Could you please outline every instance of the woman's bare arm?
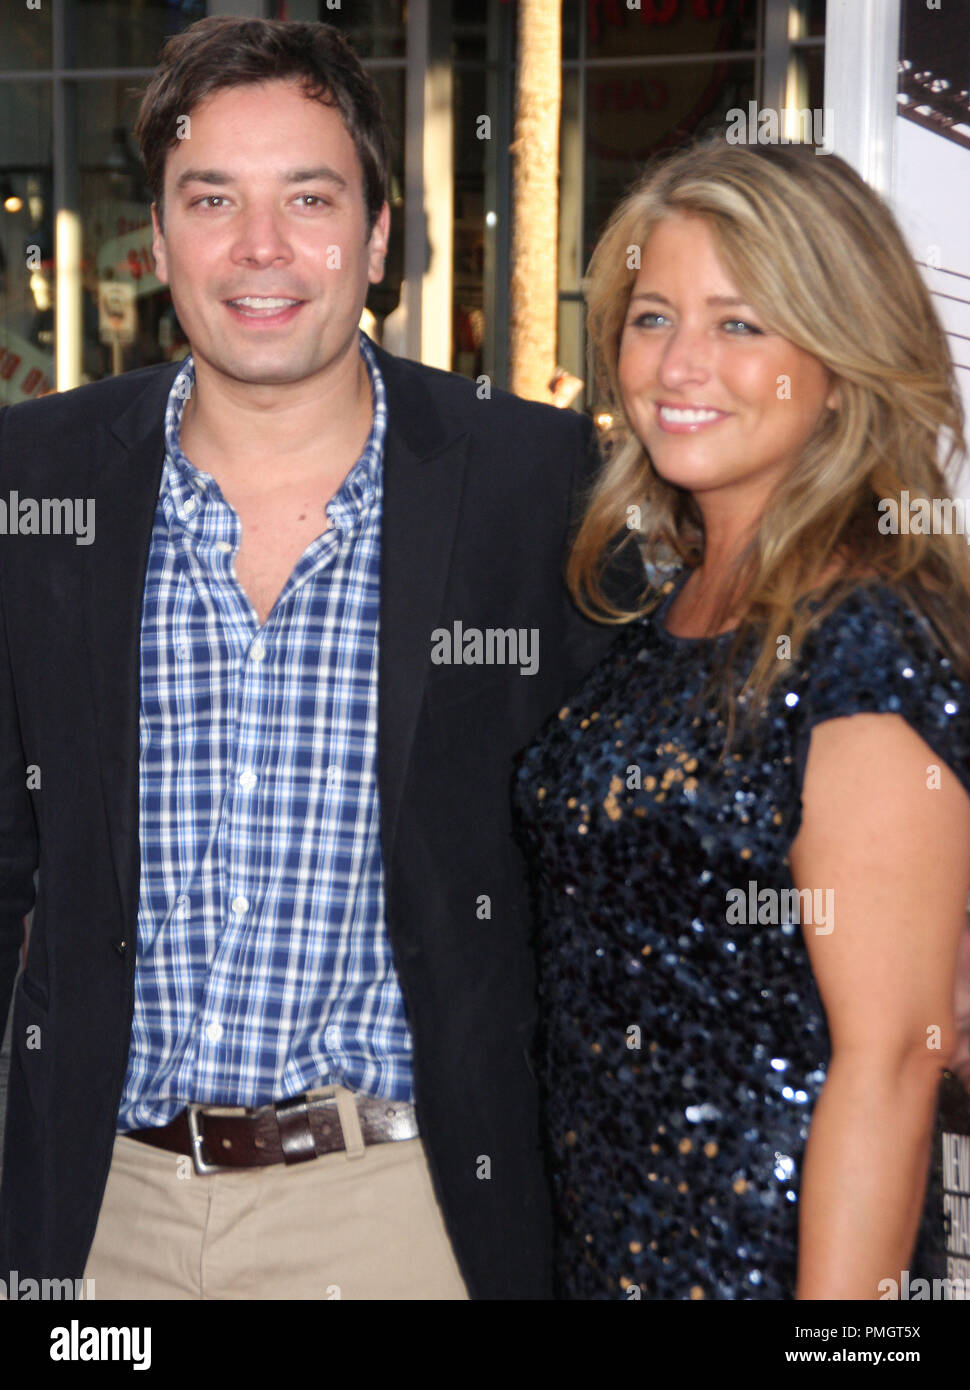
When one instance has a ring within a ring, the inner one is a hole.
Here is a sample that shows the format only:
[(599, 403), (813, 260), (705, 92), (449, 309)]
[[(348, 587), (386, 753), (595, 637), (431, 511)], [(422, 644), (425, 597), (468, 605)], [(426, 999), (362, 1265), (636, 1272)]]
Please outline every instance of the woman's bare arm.
[(801, 1181), (798, 1298), (878, 1299), (880, 1280), (899, 1279), (910, 1258), (920, 1219), (939, 1078), (956, 1045), (953, 1006), (955, 965), (970, 881), (970, 798), (954, 774), (902, 718), (892, 714), (867, 714), (825, 722), (813, 731), (803, 788), (803, 821), (790, 855), (796, 887), (834, 890), (834, 925), (822, 934), (809, 923), (803, 927), (811, 963), (827, 1015), (833, 1055), (812, 1121)]

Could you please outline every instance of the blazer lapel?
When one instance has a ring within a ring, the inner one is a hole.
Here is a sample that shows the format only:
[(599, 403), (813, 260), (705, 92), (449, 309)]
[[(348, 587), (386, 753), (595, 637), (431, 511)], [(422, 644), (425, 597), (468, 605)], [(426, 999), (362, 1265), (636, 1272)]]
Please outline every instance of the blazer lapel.
[(138, 791), (140, 687), (140, 635), (144, 582), (164, 456), (164, 412), (166, 400), (180, 363), (161, 368), (111, 426), (103, 429), (88, 472), (88, 496), (96, 498), (96, 541), (86, 549), (83, 575), (82, 612), (89, 653), (89, 668), (97, 725), (98, 759), (109, 838), (124, 918), (134, 931), (137, 914), (139, 858), (138, 845)]
[(390, 873), (406, 773), (420, 706), (430, 666), (431, 636), (441, 611), (465, 474), (467, 433), (447, 429), (419, 371), (375, 348), (387, 391), (388, 425), (385, 445), (379, 655), (378, 773), (381, 803), (382, 845), (386, 873)]

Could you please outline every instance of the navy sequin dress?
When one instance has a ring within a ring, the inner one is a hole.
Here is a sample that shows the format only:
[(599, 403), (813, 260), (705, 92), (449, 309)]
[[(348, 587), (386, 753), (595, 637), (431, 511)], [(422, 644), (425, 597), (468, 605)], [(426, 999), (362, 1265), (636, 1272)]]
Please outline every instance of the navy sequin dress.
[[(556, 1274), (560, 1296), (577, 1299), (629, 1298), (666, 1299), (789, 1299), (796, 1287), (798, 1200), (803, 1149), (830, 1055), (829, 1035), (793, 899), (788, 854), (800, 823), (800, 791), (813, 724), (862, 712), (896, 712), (906, 719), (970, 791), (970, 695), (910, 608), (884, 585), (860, 585), (811, 633), (752, 734), (738, 733), (726, 761), (718, 763), (725, 729), (704, 689), (717, 650), (733, 636), (693, 639), (668, 634), (663, 622), (686, 570), (654, 613), (625, 627), (600, 665), (518, 759), (514, 795), (519, 837), (531, 863), (537, 922), (540, 1022), (536, 1050), (557, 1226)], [(820, 892), (801, 911), (806, 930), (828, 931), (832, 907)]]

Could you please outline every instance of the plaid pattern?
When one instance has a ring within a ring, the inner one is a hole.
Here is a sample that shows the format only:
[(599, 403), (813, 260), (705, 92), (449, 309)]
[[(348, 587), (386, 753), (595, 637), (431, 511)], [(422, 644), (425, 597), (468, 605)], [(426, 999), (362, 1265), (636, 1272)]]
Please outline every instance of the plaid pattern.
[(262, 629), (232, 570), (242, 526), (211, 475), (196, 470), (179, 448), (181, 416), (195, 376), (190, 356), (174, 381), (165, 413), (166, 455), (148, 562), (141, 627), (140, 791), (141, 874), (134, 1015), (127, 1075), (118, 1120), (119, 1130), (164, 1124), (189, 1101), (255, 1106), (330, 1082), (396, 1100), (413, 1100), (410, 1035), (386, 929), (376, 772), (379, 593), (383, 453), (387, 419), (384, 385), (369, 343), (362, 333), (359, 346), (370, 375), (375, 417), (364, 451), (326, 508), (332, 524), (302, 554)]

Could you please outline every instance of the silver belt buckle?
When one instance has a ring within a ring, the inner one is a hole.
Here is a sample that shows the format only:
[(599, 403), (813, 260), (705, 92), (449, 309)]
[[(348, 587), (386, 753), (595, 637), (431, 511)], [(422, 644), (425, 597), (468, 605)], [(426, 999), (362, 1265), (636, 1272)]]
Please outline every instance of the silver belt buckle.
[(189, 1132), (192, 1148), (192, 1160), (196, 1173), (200, 1175), (208, 1175), (236, 1170), (226, 1166), (207, 1163), (203, 1156), (204, 1137), (199, 1129), (198, 1118), (199, 1112), (205, 1109), (204, 1105), (197, 1103), (190, 1103), (185, 1107)]

